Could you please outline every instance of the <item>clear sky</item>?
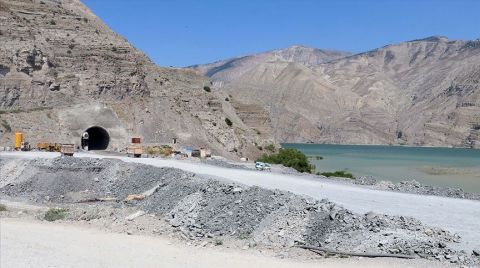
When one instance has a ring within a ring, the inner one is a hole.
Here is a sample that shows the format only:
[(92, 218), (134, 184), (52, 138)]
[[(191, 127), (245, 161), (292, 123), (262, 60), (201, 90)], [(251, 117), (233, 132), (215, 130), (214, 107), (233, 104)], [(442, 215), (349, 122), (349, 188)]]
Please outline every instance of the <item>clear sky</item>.
[(142, 50), (158, 64), (164, 66), (185, 66), (202, 63), (274, 49), (287, 47), (291, 45), (303, 45), (319, 48), (343, 50), (353, 52), (362, 52), (393, 43), (422, 38), (434, 35), (443, 35), (453, 39), (480, 39), (480, 0), (340, 0), (335, 1), (305, 0), (119, 0), (84, 0), (82, 1), (115, 31), (128, 39), (133, 45)]

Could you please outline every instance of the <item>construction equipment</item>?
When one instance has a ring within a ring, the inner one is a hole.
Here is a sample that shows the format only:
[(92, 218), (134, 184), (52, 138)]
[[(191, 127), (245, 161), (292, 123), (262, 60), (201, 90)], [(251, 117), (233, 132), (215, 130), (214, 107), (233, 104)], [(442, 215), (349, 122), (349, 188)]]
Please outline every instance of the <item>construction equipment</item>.
[(127, 147), (127, 155), (128, 157), (141, 158), (143, 153), (143, 147), (138, 145), (131, 145)]
[(61, 144), (61, 148), (60, 151), (63, 156), (73, 156), (75, 151), (75, 145), (73, 144)]
[(41, 151), (54, 152), (60, 152), (62, 147), (62, 144), (57, 143), (39, 142), (41, 143), (37, 143), (37, 149)]
[(15, 142), (14, 146), (15, 150), (20, 150), (23, 142), (23, 133), (21, 132), (16, 132), (15, 135)]
[(22, 151), (30, 151), (31, 149), (30, 143), (28, 142), (22, 142), (20, 149)]

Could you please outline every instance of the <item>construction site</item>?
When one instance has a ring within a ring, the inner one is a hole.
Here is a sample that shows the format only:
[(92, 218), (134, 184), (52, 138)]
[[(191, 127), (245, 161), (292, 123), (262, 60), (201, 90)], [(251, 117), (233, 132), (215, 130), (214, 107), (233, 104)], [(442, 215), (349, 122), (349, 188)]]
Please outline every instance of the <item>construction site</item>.
[[(417, 267), (441, 265), (480, 265), (480, 259), (475, 228), (460, 234), (441, 228), (442, 223), (426, 224), (414, 217), (389, 215), (371, 211), (364, 213), (347, 209), (337, 203), (301, 191), (297, 194), (282, 189), (281, 184), (275, 183), (271, 186), (258, 184), (262, 180), (268, 181), (265, 171), (257, 171), (255, 165), (247, 162), (234, 162), (213, 156), (216, 161), (210, 160), (212, 153), (205, 148), (179, 147), (177, 137), (168, 144), (143, 144), (140, 137), (133, 137), (124, 149), (116, 151), (108, 150), (109, 132), (99, 127), (93, 127), (84, 132), (77, 143), (40, 142), (32, 146), (22, 131), (14, 134), (12, 147), (5, 146), (0, 154), (0, 198), (5, 210), (1, 217), (26, 221), (36, 220), (61, 222), (81, 226), (90, 226), (128, 235), (141, 235), (165, 237), (192, 247), (225, 247), (233, 249), (261, 252), (263, 256), (272, 256), (308, 262), (318, 258), (332, 257), (336, 258), (349, 257), (389, 258)], [(277, 167), (267, 175), (280, 182), (285, 173), (293, 186), (301, 182), (303, 175), (295, 171), (285, 171)], [(341, 181), (329, 181), (323, 177), (324, 182), (346, 188), (353, 186), (342, 185)], [(474, 211), (479, 205), (472, 203)], [(456, 206), (454, 198), (450, 206)], [(466, 198), (465, 202), (477, 202)], [(339, 192), (340, 200), (345, 200)], [(319, 185), (318, 190), (326, 186)]]
[[(305, 154), (298, 152), (306, 161), (305, 172), (277, 162), (254, 162), (268, 153), (280, 152), (282, 137), (295, 137), (294, 141), (313, 143), (314, 139), (300, 140), (301, 136), (314, 137), (323, 130), (335, 133), (339, 130), (328, 125), (311, 125), (305, 117), (288, 112), (291, 107), (301, 108), (302, 103), (287, 104), (277, 98), (285, 93), (272, 93), (265, 107), (217, 87), (221, 84), (194, 68), (161, 67), (108, 26), (79, 0), (0, 0), (0, 154), (0, 267), (233, 267), (429, 267), (480, 267), (480, 195), (465, 190), (430, 186), (411, 181), (399, 183), (377, 181), (371, 178), (328, 177), (314, 172)], [(329, 108), (322, 112), (344, 116), (338, 126), (347, 125), (348, 137), (358, 136), (358, 126), (367, 125), (370, 133), (382, 134), (370, 125), (337, 110)], [(457, 116), (470, 120), (475, 111), (463, 106), (466, 116)], [(448, 127), (428, 123), (426, 127), (443, 131)], [(289, 127), (287, 135), (275, 127), (279, 123)], [(450, 140), (464, 142), (453, 132), (448, 131)], [(388, 127), (399, 140), (404, 132)], [(375, 112), (368, 112), (372, 117), (391, 120)], [(247, 82), (240, 87), (247, 90), (255, 87)], [(327, 82), (305, 82), (309, 85), (323, 85)], [(291, 62), (283, 64), (296, 68), (301, 65)], [(325, 97), (332, 105), (340, 102)], [(268, 76), (282, 72), (275, 68)], [(252, 97), (264, 102), (265, 97)], [(226, 63), (215, 70), (230, 66)], [(302, 72), (311, 70), (303, 65)]]

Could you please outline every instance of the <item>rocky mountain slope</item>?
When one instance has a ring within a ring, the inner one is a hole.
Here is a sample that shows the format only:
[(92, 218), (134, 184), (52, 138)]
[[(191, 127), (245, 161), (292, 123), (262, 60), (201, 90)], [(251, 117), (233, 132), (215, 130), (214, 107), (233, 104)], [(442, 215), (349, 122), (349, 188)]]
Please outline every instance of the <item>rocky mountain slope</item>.
[(197, 66), (198, 70), (218, 81), (216, 85), (232, 96), (232, 101), (248, 105), (255, 105), (264, 109), (269, 116), (269, 123), (275, 138), (284, 142), (305, 142), (359, 144), (399, 144), (468, 147), (480, 147), (480, 41), (453, 41), (443, 37), (432, 37), (424, 39), (386, 46), (369, 52), (319, 62), (313, 52), (310, 59), (308, 51), (299, 59), (263, 58), (243, 64), (232, 64)]
[[(252, 155), (259, 153), (255, 145), (268, 142), (259, 137), (256, 132), (246, 126), (236, 114), (234, 109), (223, 93), (209, 91), (210, 80), (191, 71), (158, 67), (147, 57), (110, 29), (78, 0), (7, 0), (0, 0), (0, 104), (1, 114), (0, 139), (2, 143), (10, 145), (12, 132), (18, 130), (25, 132), (27, 139), (32, 142), (42, 141), (71, 142), (79, 143), (81, 133), (91, 126), (101, 126), (109, 132), (111, 140), (110, 148), (123, 148), (131, 136), (140, 135), (147, 142), (169, 142), (172, 137), (178, 137), (181, 144), (211, 147), (216, 153), (228, 156)], [(226, 124), (225, 117), (234, 122), (232, 128)]]

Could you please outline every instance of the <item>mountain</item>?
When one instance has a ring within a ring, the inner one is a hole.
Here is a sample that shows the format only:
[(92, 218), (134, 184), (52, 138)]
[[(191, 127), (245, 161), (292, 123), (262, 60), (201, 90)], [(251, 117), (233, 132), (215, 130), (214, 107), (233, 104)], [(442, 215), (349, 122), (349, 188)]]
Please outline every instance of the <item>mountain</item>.
[[(244, 124), (223, 92), (210, 90), (211, 80), (190, 70), (157, 67), (147, 56), (110, 29), (84, 5), (79, 0), (0, 0), (0, 98), (0, 142), (11, 145), (12, 131), (22, 131), (30, 142), (47, 141), (80, 143), (81, 134), (90, 127), (98, 126), (108, 131), (109, 141), (108, 146), (112, 149), (123, 149), (132, 136), (141, 136), (146, 143), (165, 143), (176, 137), (182, 145), (207, 146), (216, 153), (230, 157), (254, 155), (259, 153), (257, 145), (272, 142), (263, 138)], [(233, 121), (233, 126), (226, 125), (226, 117)]]
[[(267, 113), (272, 134), (280, 142), (302, 142), (356, 144), (401, 144), (431, 146), (480, 147), (480, 40), (467, 41), (449, 40), (445, 37), (436, 36), (428, 38), (390, 45), (364, 53), (317, 61), (308, 56), (308, 51), (319, 51), (314, 49), (306, 50), (300, 59), (251, 56), (257, 61), (249, 60), (242, 64), (225, 62), (194, 67), (199, 71), (211, 77), (216, 85), (229, 94), (236, 106), (253, 105)], [(250, 127), (256, 127), (254, 122)]]
[(343, 58), (352, 54), (347, 52), (328, 50), (324, 50), (295, 45), (284, 49), (275, 50), (242, 57), (218, 61), (210, 64), (201, 65), (197, 65), (189, 67), (200, 71), (201, 73), (210, 77), (221, 84), (228, 83), (237, 79), (243, 75), (253, 67), (261, 63), (277, 61), (286, 62), (292, 62), (301, 63), (307, 66), (313, 66), (336, 59)]

